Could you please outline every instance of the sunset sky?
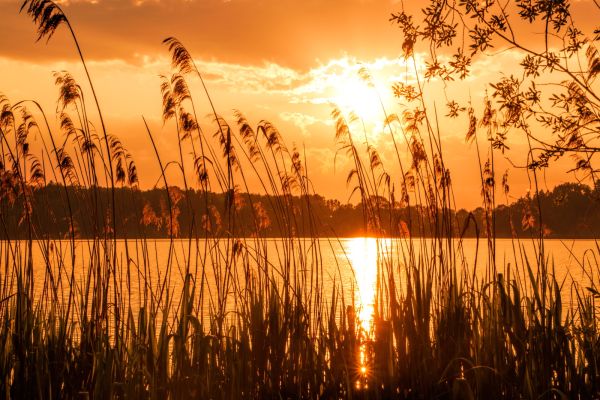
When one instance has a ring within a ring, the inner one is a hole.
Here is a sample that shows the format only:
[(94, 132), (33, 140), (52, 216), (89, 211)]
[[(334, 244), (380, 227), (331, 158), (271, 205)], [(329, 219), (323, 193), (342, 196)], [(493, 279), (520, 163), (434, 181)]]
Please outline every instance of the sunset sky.
[[(233, 109), (239, 109), (254, 124), (266, 118), (278, 127), (288, 145), (305, 149), (309, 169), (316, 191), (326, 197), (347, 201), (351, 190), (346, 187), (346, 175), (351, 165), (343, 157), (334, 162), (336, 148), (334, 127), (330, 117), (332, 102), (346, 111), (353, 110), (366, 122), (370, 142), (377, 146), (392, 172), (396, 171), (389, 138), (382, 128), (384, 117), (378, 98), (379, 93), (388, 113), (401, 114), (405, 106), (392, 96), (392, 83), (415, 79), (413, 66), (402, 58), (402, 34), (389, 20), (390, 14), (401, 9), (401, 2), (391, 0), (73, 0), (60, 2), (79, 38), (107, 120), (108, 131), (118, 135), (133, 154), (138, 165), (142, 188), (152, 187), (158, 179), (159, 169), (141, 119), (142, 115), (148, 120), (164, 158), (175, 157), (176, 151), (174, 127), (169, 123), (163, 125), (161, 115), (160, 74), (170, 74), (167, 48), (160, 41), (174, 35), (183, 42), (196, 59), (219, 113), (234, 126)], [(85, 81), (74, 47), (63, 28), (48, 42), (36, 42), (36, 29), (28, 16), (19, 12), (21, 1), (0, 0), (0, 15), (4, 16), (0, 30), (0, 90), (13, 102), (32, 98), (38, 100), (50, 115), (56, 110), (57, 89), (54, 85), (53, 71), (68, 70), (83, 85)], [(479, 110), (488, 83), (504, 75), (519, 74), (520, 52), (507, 50), (474, 61), (469, 79), (444, 86), (441, 82), (430, 82), (427, 89), (428, 101), (439, 109), (446, 162), (451, 170), (458, 206), (470, 208), (480, 205), (479, 173), (474, 144), (465, 144), (466, 118), (448, 121), (444, 118), (446, 99), (453, 98), (465, 106), (469, 98)], [(501, 159), (497, 167), (501, 173), (512, 164), (523, 166), (525, 150), (523, 137), (509, 137), (509, 161)], [(556, 164), (546, 173), (544, 187), (551, 188), (562, 181), (575, 178), (567, 172), (573, 162), (567, 159)], [(573, 13), (582, 28), (591, 29), (597, 22), (586, 13), (593, 0), (581, 0), (573, 3)], [(517, 197), (526, 193), (529, 183), (525, 172), (510, 168), (512, 195)], [(358, 69), (366, 66), (373, 77), (375, 89), (370, 88), (359, 78)], [(422, 1), (404, 0), (404, 7), (417, 13)], [(191, 88), (196, 97), (203, 99), (200, 85), (192, 78)], [(539, 33), (523, 31), (524, 40), (534, 40)], [(422, 69), (425, 56), (417, 53), (418, 69)], [(202, 107), (201, 115), (209, 114), (208, 104), (199, 100)], [(202, 124), (210, 125), (208, 117)]]

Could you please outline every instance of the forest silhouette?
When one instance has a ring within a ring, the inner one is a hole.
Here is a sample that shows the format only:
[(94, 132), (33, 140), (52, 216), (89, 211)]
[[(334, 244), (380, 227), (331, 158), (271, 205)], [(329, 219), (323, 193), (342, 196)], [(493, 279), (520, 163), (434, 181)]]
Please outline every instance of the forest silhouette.
[[(377, 205), (378, 230), (373, 229), (372, 223), (363, 224), (363, 202), (353, 204), (325, 198), (319, 195), (310, 195), (308, 201), (299, 196), (290, 196), (299, 220), (291, 226), (279, 220), (274, 207), (276, 196), (260, 194), (236, 194), (234, 201), (238, 217), (238, 229), (242, 236), (281, 237), (288, 235), (330, 237), (384, 236), (395, 237), (421, 236), (428, 237), (444, 234), (440, 226), (437, 233), (435, 224), (423, 226), (417, 222), (429, 212), (428, 208), (418, 205), (408, 207), (392, 204), (385, 198), (373, 196), (366, 201)], [(218, 235), (226, 235), (221, 216), (225, 211), (227, 195), (190, 189), (187, 194), (177, 187), (170, 187), (168, 193), (163, 189), (140, 190), (125, 187), (115, 189), (116, 215), (116, 226), (119, 238), (169, 238), (168, 199), (173, 206), (174, 237), (188, 237), (189, 233), (201, 236), (207, 233)], [(538, 195), (522, 197), (508, 205), (496, 206), (496, 238), (504, 238), (537, 236), (541, 231), (546, 238), (595, 238), (600, 234), (600, 181), (593, 187), (579, 183), (563, 183), (548, 191), (540, 191)], [(67, 239), (69, 235), (69, 216), (63, 198), (68, 191), (73, 198), (92, 198), (92, 189), (72, 186), (66, 188), (55, 183), (33, 191), (34, 204), (32, 218), (37, 238)], [(89, 211), (90, 202), (80, 201), (72, 205), (76, 238), (93, 238), (95, 226), (111, 226), (106, 210)], [(24, 210), (22, 198), (17, 196), (2, 196), (1, 211), (6, 216), (0, 239), (26, 239), (26, 230), (22, 229)], [(485, 210), (479, 207), (473, 210), (460, 209), (450, 211), (454, 221), (453, 237), (485, 237)], [(203, 211), (205, 203), (211, 205), (202, 216), (202, 222), (191, 227), (188, 207)], [(98, 194), (102, 200), (99, 205), (109, 202), (110, 190), (99, 188)], [(537, 204), (541, 205), (544, 219), (541, 225), (538, 220)], [(307, 203), (317, 224), (312, 223), (308, 217)], [(89, 215), (95, 215), (98, 221), (94, 224)], [(182, 200), (189, 197), (189, 203)]]

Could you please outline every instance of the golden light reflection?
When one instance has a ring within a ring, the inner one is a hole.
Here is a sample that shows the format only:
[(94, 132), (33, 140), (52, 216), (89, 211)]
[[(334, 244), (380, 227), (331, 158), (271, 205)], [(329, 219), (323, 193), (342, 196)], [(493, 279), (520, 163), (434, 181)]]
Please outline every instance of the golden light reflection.
[[(372, 333), (371, 331), (374, 314), (374, 308), (376, 289), (378, 264), (378, 241), (374, 238), (355, 238), (348, 241), (345, 249), (354, 272), (355, 282), (355, 287), (354, 291), (355, 301), (362, 330), (368, 335)], [(356, 388), (359, 390), (368, 388), (369, 362), (367, 359), (365, 343), (360, 346), (359, 355), (359, 367), (357, 373)]]
[(355, 298), (358, 309), (358, 314), (362, 327), (367, 333), (371, 330), (374, 308), (377, 273), (377, 262), (378, 256), (377, 239), (373, 238), (355, 238), (348, 241), (347, 246), (347, 253), (356, 278)]

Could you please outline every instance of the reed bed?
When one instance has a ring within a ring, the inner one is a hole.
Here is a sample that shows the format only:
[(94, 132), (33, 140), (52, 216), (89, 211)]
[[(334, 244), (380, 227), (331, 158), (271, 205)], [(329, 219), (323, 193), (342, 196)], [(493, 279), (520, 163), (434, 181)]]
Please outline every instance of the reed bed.
[[(162, 78), (163, 117), (178, 143), (178, 159), (164, 161), (148, 123), (145, 127), (160, 170), (164, 199), (159, 210), (135, 197), (139, 177), (133, 158), (119, 138), (107, 132), (96, 95), (86, 96), (69, 73), (57, 73), (59, 131), (54, 131), (37, 102), (1, 100), (0, 138), (1, 144), (0, 226), (4, 227), (0, 249), (0, 392), (1, 398), (203, 398), (226, 399), (251, 398), (451, 398), (594, 398), (600, 396), (600, 330), (597, 325), (598, 264), (592, 256), (580, 262), (590, 279), (587, 287), (575, 284), (566, 292), (553, 273), (552, 260), (545, 254), (542, 227), (531, 229), (537, 255), (528, 259), (518, 238), (514, 238), (515, 266), (496, 261), (494, 231), (496, 186), (492, 147), (482, 150), (481, 176), (486, 225), (477, 228), (488, 257), (469, 261), (462, 252), (461, 230), (451, 212), (454, 207), (450, 172), (445, 168), (439, 130), (425, 106), (400, 116), (386, 115), (385, 128), (395, 146), (401, 177), (389, 176), (377, 152), (352, 116), (334, 109), (337, 146), (354, 163), (347, 180), (363, 205), (365, 231), (375, 237), (391, 237), (392, 252), (378, 245), (376, 297), (370, 330), (358, 316), (361, 305), (343, 291), (339, 276), (327, 279), (317, 233), (321, 222), (311, 214), (310, 195), (314, 193), (302, 151), (287, 147), (279, 131), (266, 120), (253, 127), (239, 111), (233, 128), (219, 115), (193, 58), (176, 38), (164, 40), (173, 61), (173, 74)], [(167, 253), (159, 255), (153, 241), (118, 231), (119, 204), (115, 203), (114, 189), (131, 187), (131, 201), (139, 210), (140, 233), (150, 225), (164, 225), (169, 233)], [(64, 216), (70, 227), (66, 238), (53, 238), (36, 230), (36, 209), (43, 208), (45, 199), (34, 196), (36, 190), (52, 183), (60, 184)], [(23, 8), (38, 26), (42, 39), (64, 24), (76, 38), (59, 5), (51, 1), (26, 1)], [(201, 127), (189, 82), (201, 85), (213, 121), (211, 133)], [(243, 201), (253, 206), (254, 235), (240, 235), (237, 217)], [(73, 203), (85, 204), (90, 238), (80, 238), (71, 210)], [(273, 255), (263, 231), (274, 223), (283, 234)], [(268, 204), (255, 203), (250, 193), (250, 178), (268, 195)], [(5, 232), (15, 222), (27, 235), (27, 240), (12, 240)], [(203, 207), (192, 206), (188, 195), (192, 189), (205, 193)], [(6, 211), (15, 200), (23, 203), (21, 216), (7, 215)], [(478, 130), (494, 129), (492, 124), (478, 126), (473, 121), (468, 135), (476, 139)], [(411, 230), (432, 232), (432, 240), (410, 236)], [(44, 280), (34, 280), (34, 266), (45, 265)], [(183, 189), (170, 185), (171, 176), (179, 176)], [(224, 202), (215, 202), (212, 192), (226, 193)], [(266, 219), (265, 206), (275, 211), (275, 219)], [(181, 232), (180, 217), (192, 222)], [(100, 119), (99, 131), (90, 121)]]

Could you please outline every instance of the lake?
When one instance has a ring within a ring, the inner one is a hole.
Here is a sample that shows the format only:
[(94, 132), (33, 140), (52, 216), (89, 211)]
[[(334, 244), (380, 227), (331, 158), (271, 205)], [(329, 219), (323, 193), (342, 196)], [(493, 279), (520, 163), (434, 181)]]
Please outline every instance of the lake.
[[(116, 254), (118, 265), (117, 281), (121, 299), (136, 309), (153, 297), (154, 301), (165, 299), (167, 288), (171, 293), (171, 299), (178, 298), (182, 290), (187, 269), (197, 284), (204, 282), (205, 298), (212, 298), (213, 307), (218, 301), (225, 301), (229, 310), (235, 307), (232, 294), (243, 289), (241, 282), (256, 270), (270, 271), (279, 281), (301, 279), (300, 285), (320, 285), (324, 293), (322, 301), (330, 301), (334, 287), (340, 289), (348, 305), (353, 298), (359, 310), (359, 315), (366, 329), (373, 313), (378, 267), (391, 269), (401, 288), (405, 266), (411, 262), (410, 253), (422, 265), (430, 265), (433, 259), (439, 259), (438, 246), (430, 239), (413, 239), (413, 252), (405, 239), (346, 238), (340, 239), (297, 239), (293, 240), (247, 238), (236, 243), (212, 240), (177, 240), (117, 241)], [(569, 303), (575, 281), (583, 288), (598, 278), (596, 241), (590, 240), (553, 240), (544, 241), (545, 255), (551, 270), (562, 284), (561, 290), (565, 297), (565, 308)], [(71, 244), (67, 241), (40, 242), (34, 242), (32, 253), (35, 297), (39, 298), (52, 281), (63, 299), (67, 300), (71, 267)], [(486, 239), (453, 240), (453, 252), (444, 251), (444, 263), (458, 266), (464, 276), (490, 279), (489, 258)], [(526, 276), (526, 258), (533, 266), (539, 253), (537, 242), (530, 240), (516, 242), (509, 239), (496, 239), (496, 273), (506, 273), (505, 268), (511, 266), (511, 276)], [(85, 276), (106, 267), (103, 257), (116, 249), (105, 248), (103, 242), (80, 240), (75, 243), (75, 281), (78, 295), (85, 291)], [(14, 292), (14, 269), (5, 267), (15, 259), (26, 259), (25, 242), (0, 242), (2, 299)], [(201, 305), (204, 314), (209, 313), (211, 300)], [(227, 263), (234, 266), (235, 274), (223, 268)]]

